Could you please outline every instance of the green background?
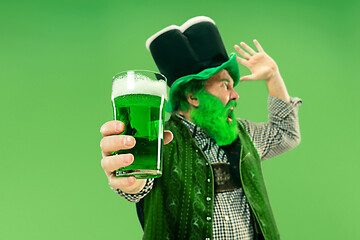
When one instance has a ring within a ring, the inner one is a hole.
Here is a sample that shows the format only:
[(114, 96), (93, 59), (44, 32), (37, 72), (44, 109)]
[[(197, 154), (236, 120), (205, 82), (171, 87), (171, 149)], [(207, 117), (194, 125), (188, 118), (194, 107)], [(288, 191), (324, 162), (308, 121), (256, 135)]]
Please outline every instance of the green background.
[[(359, 20), (357, 16), (360, 5), (358, 1), (252, 1), (232, 0), (223, 2), (211, 0), (205, 1), (73, 1), (19, 1), (1, 0), (0, 5), (0, 38), (1, 162), (0, 239), (141, 239), (142, 231), (137, 219), (134, 205), (119, 197), (110, 189), (100, 164), (101, 157), (99, 145), (101, 138), (99, 130), (102, 124), (112, 119), (110, 92), (112, 76), (118, 72), (129, 69), (142, 69), (157, 70), (149, 52), (145, 48), (146, 39), (159, 30), (171, 24), (180, 25), (191, 17), (203, 15), (213, 18), (218, 25), (228, 52), (234, 52), (233, 45), (243, 41), (254, 47), (252, 39), (256, 38), (267, 52), (277, 63), (291, 96), (302, 98), (303, 104), (299, 110), (302, 140), (298, 147), (285, 154), (263, 162), (263, 169), (272, 205), (283, 239), (360, 239), (359, 220), (359, 168), (358, 149), (359, 145), (358, 76), (354, 71), (358, 68)], [(236, 116), (258, 122), (267, 121), (267, 90), (264, 81), (240, 83), (236, 88), (240, 96), (236, 110)], [(245, 67), (240, 66), (242, 75), (251, 73)]]

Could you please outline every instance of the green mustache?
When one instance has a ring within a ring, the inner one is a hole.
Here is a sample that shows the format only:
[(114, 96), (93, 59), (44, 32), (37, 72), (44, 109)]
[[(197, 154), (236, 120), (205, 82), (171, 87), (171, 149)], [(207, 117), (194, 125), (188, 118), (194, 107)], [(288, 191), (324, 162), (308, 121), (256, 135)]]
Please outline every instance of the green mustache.
[(237, 105), (237, 102), (234, 100), (232, 100), (224, 107), (229, 108), (234, 107), (234, 109)]
[(225, 107), (225, 115), (228, 116), (230, 112), (230, 108), (233, 107), (234, 107), (233, 111), (237, 105), (237, 102), (235, 100), (231, 100)]

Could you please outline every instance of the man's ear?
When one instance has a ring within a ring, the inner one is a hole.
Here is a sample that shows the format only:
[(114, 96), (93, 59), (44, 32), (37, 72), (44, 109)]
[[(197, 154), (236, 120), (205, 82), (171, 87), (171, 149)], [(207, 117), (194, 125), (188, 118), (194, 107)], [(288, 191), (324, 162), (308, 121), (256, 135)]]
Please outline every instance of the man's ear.
[(188, 102), (189, 102), (189, 104), (195, 107), (198, 107), (199, 103), (198, 99), (191, 93), (187, 93), (186, 97)]

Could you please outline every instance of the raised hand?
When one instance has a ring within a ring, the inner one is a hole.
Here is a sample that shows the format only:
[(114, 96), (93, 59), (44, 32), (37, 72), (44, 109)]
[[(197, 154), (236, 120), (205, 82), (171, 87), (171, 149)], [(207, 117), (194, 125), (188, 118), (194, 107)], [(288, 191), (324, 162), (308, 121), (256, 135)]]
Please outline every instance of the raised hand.
[(245, 51), (237, 45), (234, 46), (235, 50), (244, 58), (237, 56), (237, 61), (246, 67), (250, 70), (252, 74), (241, 77), (239, 81), (254, 80), (267, 80), (271, 79), (274, 75), (278, 73), (278, 67), (276, 63), (263, 49), (258, 41), (254, 39), (253, 42), (257, 48), (258, 52), (255, 51), (245, 43), (241, 41), (240, 45), (247, 51)]

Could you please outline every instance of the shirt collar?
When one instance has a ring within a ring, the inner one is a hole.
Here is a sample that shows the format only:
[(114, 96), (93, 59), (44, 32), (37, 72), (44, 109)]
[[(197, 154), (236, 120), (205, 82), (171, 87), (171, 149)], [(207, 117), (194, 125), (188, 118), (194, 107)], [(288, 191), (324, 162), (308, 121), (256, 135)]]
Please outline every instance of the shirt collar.
[(192, 135), (192, 137), (202, 139), (207, 139), (209, 138), (203, 129), (202, 129), (198, 126), (187, 119), (178, 113), (176, 113), (176, 116), (181, 119), (183, 123), (187, 126)]
[(205, 131), (195, 124), (191, 122), (181, 115), (177, 113), (176, 112), (176, 116), (186, 125), (195, 141), (202, 151), (207, 155), (211, 162), (223, 162), (224, 160), (224, 155), (226, 161), (226, 157), (224, 154), (223, 150), (217, 145), (215, 141), (208, 136), (205, 132)]

